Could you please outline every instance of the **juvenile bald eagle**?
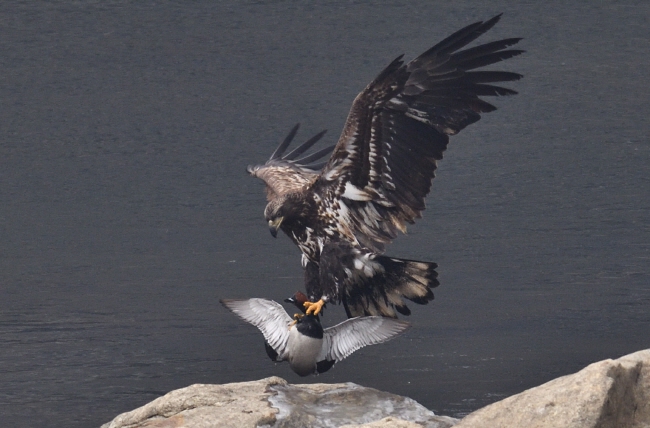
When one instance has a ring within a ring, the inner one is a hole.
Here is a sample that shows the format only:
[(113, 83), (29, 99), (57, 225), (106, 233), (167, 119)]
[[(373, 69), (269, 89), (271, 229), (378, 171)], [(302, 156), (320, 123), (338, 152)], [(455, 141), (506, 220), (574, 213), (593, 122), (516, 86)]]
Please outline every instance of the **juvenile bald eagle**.
[(479, 96), (516, 95), (516, 91), (492, 84), (519, 80), (523, 76), (513, 72), (475, 70), (521, 54), (523, 50), (507, 49), (522, 39), (510, 38), (460, 50), (497, 24), (499, 15), (487, 21), (474, 23), (454, 33), (407, 64), (398, 56), (355, 98), (341, 135), (328, 161), (320, 166), (313, 163), (331, 151), (330, 147), (300, 158), (325, 132), (320, 133), (288, 154), (283, 155), (298, 130), (297, 125), (264, 165), (248, 167), (249, 174), (266, 182), (268, 202), (264, 214), (273, 235), (281, 228), (302, 251), (306, 290), (312, 302), (308, 302), (308, 313), (317, 314), (325, 302), (342, 302), (349, 317), (365, 315), (396, 317), (396, 313), (409, 314), (403, 298), (422, 304), (433, 299), (432, 287), (438, 286), (436, 264), (394, 258), (383, 255), (385, 246), (418, 217), (425, 208), (425, 197), (429, 193), (437, 164), (447, 146), (449, 137), (480, 119), (480, 114), (497, 109)]

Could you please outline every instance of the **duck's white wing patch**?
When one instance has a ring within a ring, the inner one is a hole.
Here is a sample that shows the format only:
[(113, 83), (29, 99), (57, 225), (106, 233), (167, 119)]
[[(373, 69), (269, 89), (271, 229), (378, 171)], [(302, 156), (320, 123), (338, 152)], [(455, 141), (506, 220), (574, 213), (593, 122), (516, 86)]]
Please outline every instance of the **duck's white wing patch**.
[(374, 316), (368, 317), (359, 317), (349, 319), (337, 325), (324, 330), (324, 341), (322, 354), (319, 356), (318, 361), (326, 359), (332, 361), (339, 361), (347, 357), (360, 348), (370, 345), (382, 343), (391, 339), (397, 335), (403, 332), (410, 327), (410, 323), (396, 319)]
[(264, 337), (271, 347), (277, 352), (280, 359), (286, 358), (286, 348), (289, 336), (289, 324), (293, 321), (280, 304), (274, 301), (258, 298), (242, 300), (232, 299), (222, 299), (220, 301), (224, 306), (242, 319), (256, 327), (263, 333)]

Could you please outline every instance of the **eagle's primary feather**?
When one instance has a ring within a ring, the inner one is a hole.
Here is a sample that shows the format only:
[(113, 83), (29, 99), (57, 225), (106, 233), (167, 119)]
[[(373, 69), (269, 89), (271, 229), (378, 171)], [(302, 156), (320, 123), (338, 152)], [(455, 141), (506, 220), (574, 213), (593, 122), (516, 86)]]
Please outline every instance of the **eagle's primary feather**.
[(494, 111), (495, 107), (479, 97), (511, 95), (516, 91), (494, 84), (521, 79), (521, 74), (478, 69), (521, 54), (523, 50), (509, 49), (521, 39), (510, 38), (460, 50), (497, 24), (500, 14), (489, 20), (472, 24), (456, 32), (405, 65), (401, 56), (395, 59), (355, 98), (340, 137), (327, 162), (319, 165), (313, 163), (330, 152), (329, 147), (299, 159), (324, 133), (320, 133), (288, 154), (283, 155), (297, 131), (297, 125), (264, 165), (248, 168), (251, 174), (266, 181), (268, 201), (265, 216), (273, 233), (279, 227), (301, 248), (306, 274), (306, 287), (310, 298), (342, 302), (349, 316), (362, 315), (396, 316), (395, 311), (408, 314), (403, 297), (418, 303), (425, 303), (433, 298), (431, 288), (437, 286), (435, 264), (390, 258), (382, 255), (386, 245), (417, 219), (425, 208), (425, 197), (430, 191), (438, 160), (442, 159), (450, 137), (480, 119), (480, 113)]

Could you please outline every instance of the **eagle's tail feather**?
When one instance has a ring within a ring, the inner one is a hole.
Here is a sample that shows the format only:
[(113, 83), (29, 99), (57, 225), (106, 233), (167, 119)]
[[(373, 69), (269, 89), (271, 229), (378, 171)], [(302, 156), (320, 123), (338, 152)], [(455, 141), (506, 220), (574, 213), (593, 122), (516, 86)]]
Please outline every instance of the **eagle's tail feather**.
[(425, 304), (434, 299), (432, 289), (439, 285), (437, 278), (436, 263), (407, 260), (378, 255), (374, 260), (383, 266), (383, 273), (377, 273), (372, 277), (356, 283), (342, 300), (348, 316), (382, 316), (396, 318), (397, 312), (403, 315), (410, 315), (410, 310), (404, 301), (406, 299), (418, 304)]

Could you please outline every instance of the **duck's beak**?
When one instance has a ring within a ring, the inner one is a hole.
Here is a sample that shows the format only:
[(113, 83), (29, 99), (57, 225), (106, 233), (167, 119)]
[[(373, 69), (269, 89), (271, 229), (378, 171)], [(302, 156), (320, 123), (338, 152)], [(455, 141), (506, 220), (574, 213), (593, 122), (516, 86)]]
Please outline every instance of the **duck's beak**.
[(271, 220), (268, 221), (269, 229), (271, 234), (275, 239), (277, 236), (277, 232), (283, 220), (283, 216), (275, 219)]

